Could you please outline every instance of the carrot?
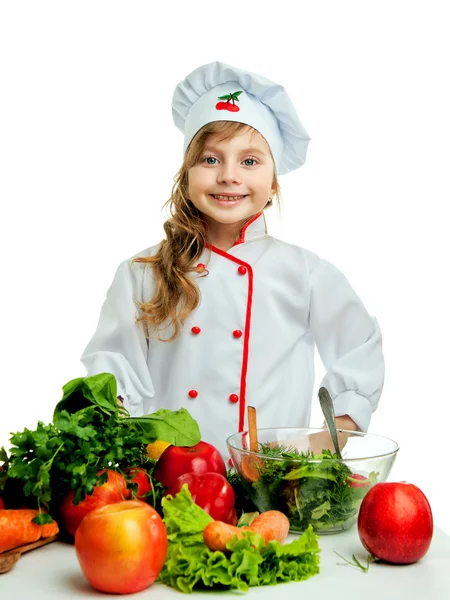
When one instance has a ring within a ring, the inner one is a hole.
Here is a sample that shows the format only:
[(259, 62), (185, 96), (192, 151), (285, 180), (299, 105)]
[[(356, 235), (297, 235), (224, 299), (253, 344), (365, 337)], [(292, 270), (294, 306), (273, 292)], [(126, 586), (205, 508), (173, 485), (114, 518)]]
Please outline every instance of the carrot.
[(225, 523), (221, 521), (211, 521), (205, 528), (203, 532), (203, 538), (205, 543), (209, 549), (214, 551), (218, 550), (223, 552), (226, 551), (226, 545), (235, 535), (239, 538), (243, 538), (243, 532), (246, 528), (242, 527), (242, 528)]
[(284, 541), (289, 533), (289, 520), (281, 511), (271, 510), (262, 513), (255, 518), (251, 525), (244, 527), (237, 527), (218, 521), (210, 522), (205, 528), (203, 534), (204, 541), (210, 550), (218, 550), (224, 552), (227, 550), (226, 545), (235, 535), (239, 538), (243, 538), (243, 531), (251, 531), (259, 533), (263, 538), (266, 543), (271, 540)]
[(269, 510), (258, 515), (248, 527), (249, 530), (259, 532), (263, 537), (266, 543), (271, 540), (275, 540), (282, 542), (287, 538), (290, 526), (289, 520), (284, 514), (279, 511), (273, 510)]
[(259, 480), (260, 476), (261, 469), (263, 468), (263, 463), (260, 457), (248, 455), (244, 455), (242, 459), (240, 464), (240, 468), (242, 476), (250, 482), (253, 483)]
[(52, 524), (38, 525), (32, 522), (32, 519), (39, 514), (39, 510), (29, 509), (0, 509), (0, 553), (7, 551), (26, 544), (35, 542), (42, 538), (52, 537), (58, 533), (59, 529), (55, 520)]

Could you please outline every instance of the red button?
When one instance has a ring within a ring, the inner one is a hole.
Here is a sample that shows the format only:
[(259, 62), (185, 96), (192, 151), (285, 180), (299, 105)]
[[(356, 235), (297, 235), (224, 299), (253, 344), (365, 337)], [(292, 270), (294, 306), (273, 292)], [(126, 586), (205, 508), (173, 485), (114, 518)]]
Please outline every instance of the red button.
[(195, 335), (198, 335), (201, 331), (200, 327), (196, 326), (195, 326), (191, 328), (191, 332)]
[(198, 269), (196, 270), (204, 270), (206, 268), (205, 265), (206, 264), (200, 263), (199, 263), (196, 268)]
[(240, 266), (238, 269), (238, 273), (241, 275), (243, 275), (247, 273), (247, 268), (244, 266)]
[(237, 330), (233, 331), (233, 336), (236, 338), (240, 338), (242, 335), (242, 331), (240, 330)]
[(229, 396), (229, 400), (233, 403), (235, 403), (239, 401), (239, 398), (237, 394), (232, 394)]
[(189, 397), (192, 398), (196, 398), (198, 396), (198, 392), (195, 390), (190, 390), (188, 393)]

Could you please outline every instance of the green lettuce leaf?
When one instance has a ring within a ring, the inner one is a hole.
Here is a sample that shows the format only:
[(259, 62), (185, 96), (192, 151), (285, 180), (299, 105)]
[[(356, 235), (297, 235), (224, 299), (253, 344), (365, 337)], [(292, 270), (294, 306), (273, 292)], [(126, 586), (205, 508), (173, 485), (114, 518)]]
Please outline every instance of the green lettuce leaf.
[(291, 543), (283, 545), (275, 541), (265, 544), (261, 535), (254, 532), (244, 532), (244, 539), (233, 538), (227, 546), (229, 552), (210, 551), (203, 541), (203, 529), (213, 519), (193, 502), (186, 484), (181, 491), (173, 498), (169, 496), (163, 499), (162, 505), (169, 542), (168, 553), (165, 564), (159, 576), (161, 582), (185, 593), (190, 593), (194, 590), (209, 589), (222, 590), (235, 589), (245, 592), (252, 586), (271, 585), (284, 582), (304, 580), (319, 572), (319, 547), (316, 535), (311, 527), (300, 537)]
[(180, 492), (175, 497), (169, 496), (162, 498), (162, 504), (163, 514), (169, 542), (182, 543), (186, 546), (191, 546), (196, 544), (200, 544), (206, 547), (203, 542), (203, 529), (213, 520), (211, 516), (193, 502), (187, 484), (184, 484)]

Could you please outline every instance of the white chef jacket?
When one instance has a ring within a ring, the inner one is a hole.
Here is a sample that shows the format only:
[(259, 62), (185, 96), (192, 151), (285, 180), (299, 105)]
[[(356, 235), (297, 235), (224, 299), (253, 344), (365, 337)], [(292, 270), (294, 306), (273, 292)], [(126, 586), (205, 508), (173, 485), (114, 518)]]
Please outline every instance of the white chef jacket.
[[(199, 423), (202, 439), (215, 445), (224, 456), (228, 455), (225, 439), (236, 432), (247, 429), (246, 408), (250, 405), (256, 408), (259, 427), (309, 427), (314, 379), (314, 350), (316, 345), (327, 372), (321, 384), (328, 389), (333, 399), (336, 415), (348, 414), (363, 431), (367, 430), (372, 413), (377, 406), (384, 382), (384, 363), (380, 330), (376, 320), (371, 317), (342, 273), (334, 266), (311, 252), (267, 235), (264, 215), (260, 212), (242, 230), (240, 239), (227, 252), (209, 245), (198, 262), (206, 267), (208, 275), (193, 273), (201, 293), (201, 303), (188, 318), (179, 336), (172, 342), (158, 341), (154, 333), (149, 340), (135, 318), (140, 314), (134, 301), (146, 302), (153, 296), (155, 286), (150, 265), (127, 260), (119, 266), (102, 308), (97, 328), (81, 359), (89, 375), (107, 372), (114, 374), (126, 409), (135, 417), (164, 408), (175, 410), (184, 406)], [(149, 256), (157, 253), (158, 244), (135, 256)], [(172, 332), (170, 327), (165, 333), (168, 338)]]

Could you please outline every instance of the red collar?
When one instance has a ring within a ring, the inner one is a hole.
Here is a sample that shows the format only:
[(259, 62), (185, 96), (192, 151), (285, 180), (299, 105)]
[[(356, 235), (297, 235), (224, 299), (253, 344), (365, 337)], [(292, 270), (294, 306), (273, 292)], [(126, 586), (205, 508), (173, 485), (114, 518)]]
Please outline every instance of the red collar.
[[(255, 239), (263, 237), (267, 234), (267, 230), (265, 218), (262, 211), (252, 217), (243, 227), (241, 231), (239, 239), (233, 244), (233, 247)], [(210, 249), (215, 249), (211, 244), (206, 243), (206, 247)]]
[(256, 238), (261, 237), (267, 234), (265, 219), (263, 212), (261, 211), (252, 217), (244, 226), (241, 231), (240, 238), (235, 242), (234, 246), (241, 244)]

